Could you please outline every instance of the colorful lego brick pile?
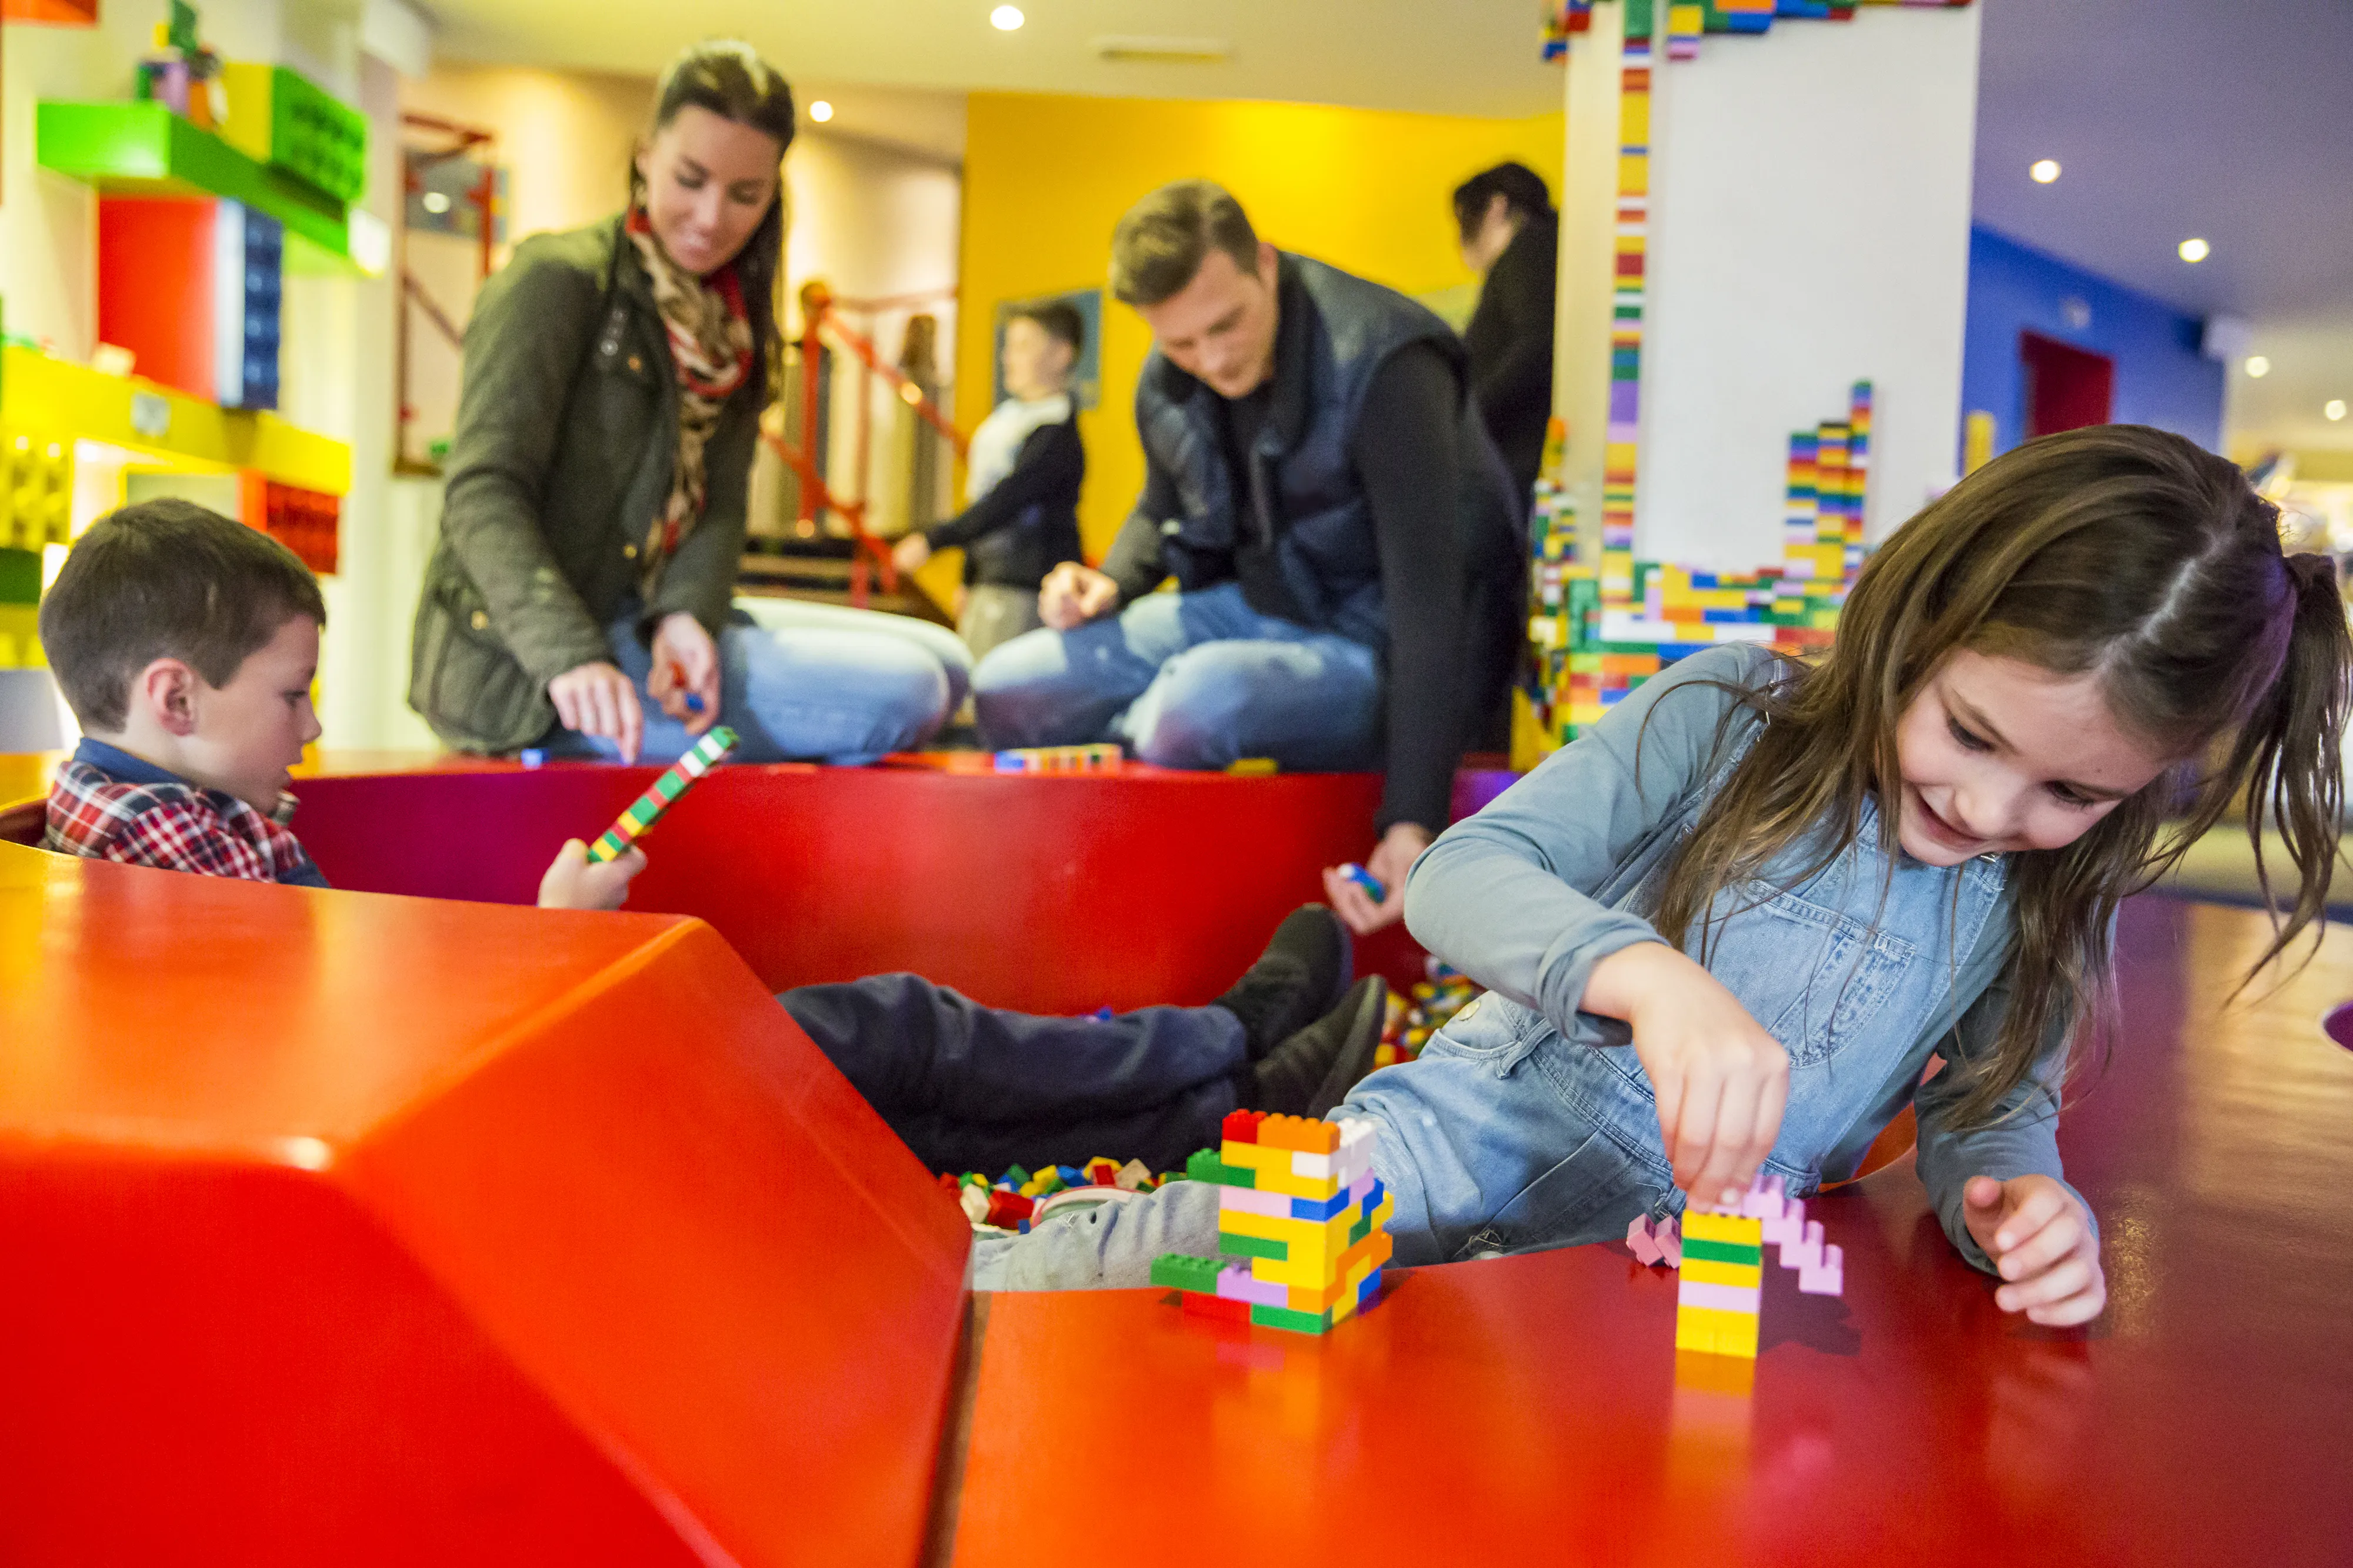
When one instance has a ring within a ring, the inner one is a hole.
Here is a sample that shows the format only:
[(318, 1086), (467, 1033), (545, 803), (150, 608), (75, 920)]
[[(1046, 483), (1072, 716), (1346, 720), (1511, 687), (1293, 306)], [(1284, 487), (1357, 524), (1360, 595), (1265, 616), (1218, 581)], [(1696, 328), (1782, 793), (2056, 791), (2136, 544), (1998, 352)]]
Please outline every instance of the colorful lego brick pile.
[(1409, 995), (1391, 989), (1381, 1043), (1377, 1048), (1374, 1066), (1380, 1068), (1417, 1058), (1429, 1038), (1482, 992), (1475, 983), (1434, 957), (1425, 959), (1426, 980), (1413, 985)]
[[(1895, 5), (1921, 8), (1955, 8), (1968, 5), (1972, 0), (1667, 0), (1670, 59), (1696, 58), (1703, 34), (1764, 34), (1777, 18), (1849, 21), (1862, 5)], [(1546, 9), (1544, 21), (1542, 58), (1548, 61), (1563, 58), (1569, 36), (1588, 31), (1593, 0), (1562, 0)], [(1628, 0), (1627, 31), (1650, 36), (1654, 26), (1653, 0)]]
[(1012, 749), (994, 752), (993, 766), (997, 772), (1018, 773), (1092, 771), (1118, 768), (1124, 758), (1123, 749), (1117, 742), (1106, 742), (1063, 746)]
[(1187, 1164), (1187, 1178), (1219, 1187), (1219, 1259), (1166, 1254), (1153, 1264), (1152, 1283), (1180, 1289), (1187, 1312), (1302, 1332), (1321, 1333), (1356, 1312), (1377, 1294), (1392, 1244), (1384, 1227), (1394, 1204), (1371, 1169), (1376, 1132), (1368, 1121), (1329, 1121), (1239, 1110), (1226, 1118), (1220, 1149), (1198, 1152)]
[(973, 1225), (1026, 1233), (1059, 1194), (1128, 1194), (1153, 1191), (1171, 1181), (1185, 1180), (1181, 1173), (1153, 1174), (1140, 1161), (1131, 1160), (1124, 1164), (1099, 1155), (1082, 1166), (1043, 1166), (1035, 1173), (1017, 1164), (993, 1182), (980, 1173), (940, 1175), (939, 1184), (955, 1195)]
[(1827, 647), (1863, 555), (1862, 528), (1871, 450), (1872, 386), (1856, 383), (1846, 419), (1827, 421), (1790, 437), (1784, 518), (1784, 563), (1750, 574), (1710, 574), (1662, 563), (1627, 562), (1622, 593), (1616, 590), (1607, 530), (1600, 574), (1577, 562), (1573, 510), (1555, 485), (1532, 518), (1532, 610), (1529, 633), (1540, 669), (1534, 710), (1544, 751), (1565, 743), (1670, 662), (1721, 642), (1755, 642), (1799, 655)]
[(588, 849), (591, 861), (608, 862), (623, 855), (637, 837), (653, 826), (687, 788), (735, 747), (739, 737), (726, 726), (714, 726), (624, 813)]
[(1757, 1356), (1765, 1245), (1778, 1245), (1782, 1268), (1798, 1270), (1800, 1292), (1835, 1297), (1843, 1294), (1842, 1248), (1825, 1243), (1822, 1223), (1806, 1220), (1803, 1200), (1788, 1198), (1781, 1177), (1759, 1177), (1735, 1215), (1685, 1212), (1680, 1230), (1672, 1217), (1653, 1228), (1647, 1215), (1635, 1218), (1625, 1237), (1637, 1260), (1647, 1266), (1664, 1265), (1680, 1271), (1676, 1348), (1750, 1358)]

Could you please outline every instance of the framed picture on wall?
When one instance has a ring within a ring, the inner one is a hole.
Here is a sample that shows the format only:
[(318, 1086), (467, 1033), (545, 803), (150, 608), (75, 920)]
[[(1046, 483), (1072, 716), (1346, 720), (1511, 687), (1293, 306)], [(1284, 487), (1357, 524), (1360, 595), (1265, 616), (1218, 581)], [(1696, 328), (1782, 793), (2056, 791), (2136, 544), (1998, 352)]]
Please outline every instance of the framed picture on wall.
[(1078, 408), (1091, 410), (1098, 406), (1101, 386), (1100, 356), (1103, 314), (1102, 291), (1099, 288), (1032, 296), (1023, 299), (999, 301), (995, 307), (991, 352), (992, 406), (1008, 396), (1003, 381), (1002, 356), (1007, 324), (1016, 311), (1048, 303), (1063, 302), (1075, 310), (1083, 324), (1083, 342), (1071, 372), (1071, 391)]

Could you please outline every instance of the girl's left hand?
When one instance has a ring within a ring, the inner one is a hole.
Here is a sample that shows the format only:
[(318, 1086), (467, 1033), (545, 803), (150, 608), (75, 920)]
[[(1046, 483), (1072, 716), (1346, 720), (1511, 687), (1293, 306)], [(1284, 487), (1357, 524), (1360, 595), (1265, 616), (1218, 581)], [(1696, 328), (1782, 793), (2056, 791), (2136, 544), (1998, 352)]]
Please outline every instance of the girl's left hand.
[(2062, 1184), (2046, 1175), (2031, 1174), (2002, 1181), (1981, 1175), (1970, 1179), (1964, 1189), (1965, 1222), (1972, 1237), (1983, 1247), (2005, 1283), (1996, 1290), (1995, 1301), (2004, 1311), (2023, 1311), (2032, 1322), (2052, 1326), (2079, 1325), (2098, 1316), (2105, 1307), (2105, 1289), (2095, 1233), (2081, 1205)]
[[(657, 626), (650, 650), (652, 664), (646, 689), (666, 713), (682, 722), (690, 734), (701, 734), (720, 717), (720, 673), (718, 651), (711, 635), (692, 615), (680, 611), (664, 617)], [(690, 695), (700, 700), (699, 711), (687, 701)]]

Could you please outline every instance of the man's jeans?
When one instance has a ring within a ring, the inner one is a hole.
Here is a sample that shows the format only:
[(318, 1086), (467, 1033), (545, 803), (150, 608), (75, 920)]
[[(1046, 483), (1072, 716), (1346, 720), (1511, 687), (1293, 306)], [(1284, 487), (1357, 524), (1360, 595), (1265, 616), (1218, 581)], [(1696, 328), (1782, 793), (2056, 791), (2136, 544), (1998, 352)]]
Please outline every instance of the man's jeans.
[(1119, 614), (1066, 632), (1040, 628), (1000, 646), (983, 659), (972, 677), (976, 715), (986, 742), (993, 747), (1073, 744), (1108, 739), (1124, 742), (1137, 760), (1175, 769), (1219, 769), (1245, 757), (1269, 757), (1295, 771), (1363, 771), (1379, 767), (1384, 671), (1381, 654), (1365, 644), (1258, 613), (1247, 604), (1237, 583), (1194, 593), (1145, 595)]

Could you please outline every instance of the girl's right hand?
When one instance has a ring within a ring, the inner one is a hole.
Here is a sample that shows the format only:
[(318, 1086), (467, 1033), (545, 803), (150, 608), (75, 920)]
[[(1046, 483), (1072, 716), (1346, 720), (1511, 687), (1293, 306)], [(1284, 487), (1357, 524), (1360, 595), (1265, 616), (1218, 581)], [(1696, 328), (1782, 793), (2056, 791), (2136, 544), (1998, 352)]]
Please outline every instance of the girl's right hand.
[(1645, 942), (1621, 950), (1595, 965), (1580, 1009), (1622, 1019), (1631, 1027), (1633, 1047), (1651, 1081), (1676, 1184), (1700, 1211), (1736, 1209), (1778, 1138), (1788, 1097), (1788, 1053), (1703, 966), (1663, 943)]
[(635, 763), (642, 737), (643, 716), (635, 683), (615, 665), (606, 661), (590, 661), (566, 671), (549, 681), (548, 693), (565, 727), (577, 733), (611, 739), (619, 747), (624, 763)]

